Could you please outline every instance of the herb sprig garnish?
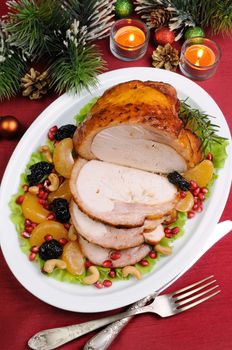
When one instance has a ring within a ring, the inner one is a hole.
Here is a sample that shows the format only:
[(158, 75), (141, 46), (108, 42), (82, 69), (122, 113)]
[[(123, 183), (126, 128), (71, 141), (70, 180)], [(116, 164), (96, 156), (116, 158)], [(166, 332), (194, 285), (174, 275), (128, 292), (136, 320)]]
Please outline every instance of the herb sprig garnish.
[(186, 102), (188, 99), (181, 101), (179, 116), (184, 123), (184, 127), (192, 130), (202, 141), (201, 147), (205, 153), (206, 148), (208, 152), (215, 143), (221, 144), (227, 139), (216, 134), (220, 128), (218, 125), (212, 123), (211, 118), (215, 118), (197, 109), (193, 108)]

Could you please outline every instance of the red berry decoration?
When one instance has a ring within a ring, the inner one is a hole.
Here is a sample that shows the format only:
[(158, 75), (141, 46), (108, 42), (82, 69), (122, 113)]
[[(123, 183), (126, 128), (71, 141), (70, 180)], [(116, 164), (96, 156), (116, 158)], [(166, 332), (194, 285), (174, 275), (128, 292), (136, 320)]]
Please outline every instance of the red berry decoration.
[(20, 124), (16, 117), (10, 116), (0, 116), (0, 137), (7, 139), (11, 139), (17, 136), (18, 133), (20, 128)]
[(166, 27), (162, 27), (155, 31), (154, 35), (154, 39), (156, 43), (162, 45), (166, 45), (167, 43), (171, 44), (173, 43), (175, 39), (175, 35), (173, 31)]

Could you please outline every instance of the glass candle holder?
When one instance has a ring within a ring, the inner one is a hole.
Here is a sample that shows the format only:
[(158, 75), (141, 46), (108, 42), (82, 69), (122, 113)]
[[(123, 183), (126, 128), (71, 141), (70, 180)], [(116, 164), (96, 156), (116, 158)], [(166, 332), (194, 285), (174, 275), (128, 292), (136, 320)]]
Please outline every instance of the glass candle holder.
[(181, 52), (179, 66), (182, 73), (186, 76), (192, 79), (197, 80), (204, 80), (208, 79), (214, 75), (221, 57), (221, 51), (219, 46), (213, 40), (202, 37), (195, 37), (185, 41), (182, 47)]
[(149, 30), (145, 23), (139, 20), (135, 19), (122, 19), (115, 22), (111, 28), (110, 35), (110, 49), (113, 55), (118, 58), (125, 61), (133, 61), (143, 57), (147, 50), (148, 43), (149, 39)]

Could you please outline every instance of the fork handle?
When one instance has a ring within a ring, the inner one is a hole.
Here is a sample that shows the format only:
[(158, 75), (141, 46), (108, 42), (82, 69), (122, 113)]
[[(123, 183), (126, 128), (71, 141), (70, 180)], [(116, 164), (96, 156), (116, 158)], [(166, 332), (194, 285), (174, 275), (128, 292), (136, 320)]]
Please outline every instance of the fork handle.
[[(83, 349), (84, 350), (106, 350), (126, 325), (131, 320), (132, 316), (129, 316), (110, 324), (105, 328), (94, 336), (88, 341), (86, 343)], [(128, 310), (135, 310), (144, 306), (150, 301), (156, 297), (158, 293), (154, 293), (153, 295), (150, 295), (138, 301), (130, 306)]]
[(41, 331), (28, 340), (28, 344), (31, 349), (38, 350), (51, 350), (56, 348), (70, 341), (99, 328), (124, 318), (143, 313), (148, 312), (152, 312), (152, 307), (146, 306), (131, 310), (115, 315), (75, 325), (69, 326), (50, 329)]

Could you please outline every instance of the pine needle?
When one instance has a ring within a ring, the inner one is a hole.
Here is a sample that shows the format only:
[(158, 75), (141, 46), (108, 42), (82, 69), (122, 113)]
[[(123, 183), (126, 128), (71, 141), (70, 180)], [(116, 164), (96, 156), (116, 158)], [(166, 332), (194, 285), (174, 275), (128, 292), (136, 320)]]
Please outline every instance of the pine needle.
[(184, 127), (188, 128), (194, 132), (202, 141), (201, 146), (204, 152), (205, 148), (210, 149), (212, 144), (216, 143), (221, 144), (227, 139), (216, 134), (218, 133), (220, 127), (217, 125), (212, 123), (211, 118), (215, 118), (197, 109), (193, 108), (187, 104), (187, 100), (181, 101), (181, 103), (179, 116), (184, 123)]

